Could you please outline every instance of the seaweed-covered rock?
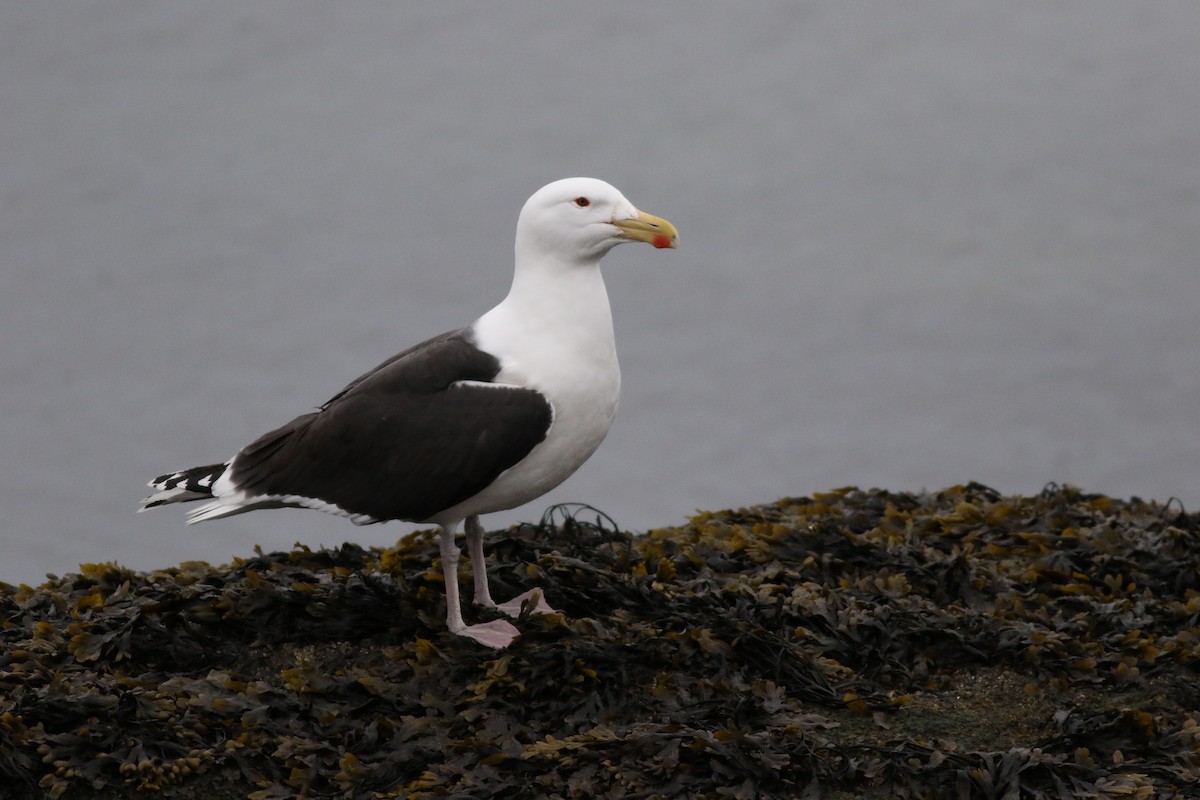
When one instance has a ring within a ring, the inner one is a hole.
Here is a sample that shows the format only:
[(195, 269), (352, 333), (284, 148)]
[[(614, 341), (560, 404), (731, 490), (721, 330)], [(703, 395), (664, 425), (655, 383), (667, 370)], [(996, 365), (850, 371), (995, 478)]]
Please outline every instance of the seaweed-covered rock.
[(487, 544), (494, 594), (507, 597), (537, 584), (562, 615), (521, 619), (522, 637), (499, 653), (447, 633), (436, 535), (418, 532), (391, 549), (342, 548), (263, 554), (219, 568), (196, 562), (144, 574), (104, 563), (35, 587), (0, 585), (0, 798), (126, 798), (632, 797), (1134, 798), (1200, 796), (1200, 517), (1168, 504), (1118, 500), (1053, 485), (1036, 497), (1009, 497), (975, 484), (918, 494), (852, 489), (694, 517), (687, 525), (628, 537), (603, 517), (565, 516), (490, 534)]

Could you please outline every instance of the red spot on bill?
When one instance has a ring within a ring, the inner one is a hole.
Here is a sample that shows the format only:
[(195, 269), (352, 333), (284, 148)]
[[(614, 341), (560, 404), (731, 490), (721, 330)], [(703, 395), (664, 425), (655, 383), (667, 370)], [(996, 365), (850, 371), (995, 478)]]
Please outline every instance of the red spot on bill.
[(671, 246), (671, 238), (664, 234), (657, 234), (654, 238), (652, 243), (654, 247), (659, 249), (668, 248)]

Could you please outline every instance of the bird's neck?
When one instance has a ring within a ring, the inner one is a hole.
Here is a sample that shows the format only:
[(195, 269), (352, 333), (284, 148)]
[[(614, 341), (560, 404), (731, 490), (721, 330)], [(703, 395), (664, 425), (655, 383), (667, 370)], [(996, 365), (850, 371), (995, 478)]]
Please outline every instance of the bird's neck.
[(600, 258), (564, 263), (536, 257), (523, 257), (518, 249), (518, 263), (509, 293), (501, 305), (517, 318), (525, 319), (549, 330), (559, 330), (565, 335), (569, 330), (578, 330), (590, 336), (612, 338), (612, 322), (608, 296), (599, 265)]
[[(548, 364), (570, 362), (591, 369), (615, 372), (617, 368), (612, 320), (608, 297), (598, 263), (569, 265), (527, 259), (519, 262), (510, 291), (503, 301), (478, 321), (478, 331), (497, 352), (516, 353), (522, 352), (553, 355)], [(518, 369), (538, 370), (531, 364), (513, 365)]]

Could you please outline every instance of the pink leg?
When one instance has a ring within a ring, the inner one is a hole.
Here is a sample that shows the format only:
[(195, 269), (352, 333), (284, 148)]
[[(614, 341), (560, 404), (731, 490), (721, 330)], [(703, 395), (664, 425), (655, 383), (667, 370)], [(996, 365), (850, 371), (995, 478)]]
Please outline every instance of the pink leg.
[(484, 530), (477, 516), (471, 516), (465, 520), (465, 533), (472, 564), (475, 592), (475, 603), (497, 609), (514, 619), (520, 615), (523, 602), (535, 596), (535, 603), (531, 613), (548, 614), (560, 613), (547, 604), (540, 589), (533, 589), (523, 593), (503, 604), (498, 604), (491, 598), (482, 543)]
[(484, 531), (477, 515), (473, 515), (465, 519), (465, 534), (472, 565), (474, 588), (474, 602), (494, 609), (496, 605), (490, 594), (486, 565), (482, 547)]
[(455, 526), (443, 527), (440, 544), (447, 603), (447, 627), (452, 633), (473, 639), (487, 646), (498, 649), (506, 647), (520, 634), (517, 628), (503, 620), (499, 620), (467, 626), (463, 620), (460, 606), (457, 568), (459, 556), (459, 550), (455, 542)]

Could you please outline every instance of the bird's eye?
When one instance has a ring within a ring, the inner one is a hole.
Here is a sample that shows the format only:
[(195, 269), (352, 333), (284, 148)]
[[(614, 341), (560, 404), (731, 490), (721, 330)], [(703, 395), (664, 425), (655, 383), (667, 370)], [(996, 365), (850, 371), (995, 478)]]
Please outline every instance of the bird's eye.
[(574, 203), (577, 207), (584, 208), (590, 206), (591, 202), (586, 196), (581, 196), (574, 199)]

